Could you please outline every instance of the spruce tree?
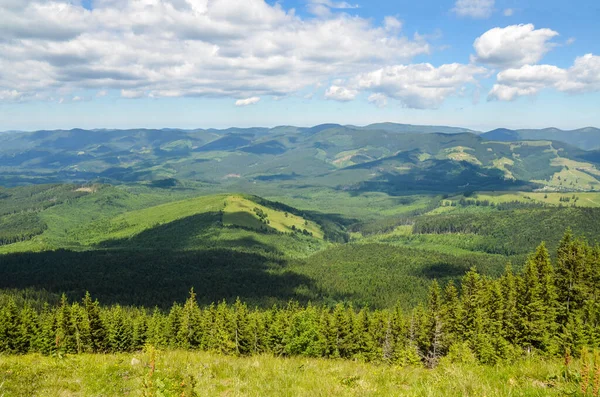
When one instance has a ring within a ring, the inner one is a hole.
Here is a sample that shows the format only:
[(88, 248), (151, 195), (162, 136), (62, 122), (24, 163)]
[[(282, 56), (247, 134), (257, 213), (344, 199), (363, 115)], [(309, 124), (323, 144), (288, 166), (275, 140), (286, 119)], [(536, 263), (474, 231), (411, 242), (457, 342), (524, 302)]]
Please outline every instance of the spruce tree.
[(521, 324), (521, 342), (529, 353), (533, 349), (542, 349), (547, 343), (550, 336), (548, 332), (549, 325), (546, 321), (545, 303), (542, 296), (542, 286), (540, 282), (538, 265), (532, 256), (527, 261), (523, 273), (523, 280), (521, 284), (520, 299), (519, 308)]
[(202, 335), (203, 331), (202, 324), (202, 314), (200, 309), (198, 306), (196, 296), (193, 289), (191, 289), (187, 300), (183, 307), (179, 324), (179, 329), (176, 336), (177, 340), (177, 346), (186, 349), (196, 349), (200, 347), (202, 340)]
[(56, 314), (56, 339), (55, 337), (57, 351), (61, 354), (70, 353), (76, 353), (77, 349), (75, 337), (75, 331), (71, 317), (71, 307), (64, 293), (61, 298), (61, 302)]
[(11, 354), (17, 353), (21, 353), (19, 344), (20, 334), (20, 322), (19, 313), (15, 302), (13, 298), (9, 297), (8, 302), (0, 310), (0, 352), (3, 352)]
[(100, 306), (97, 300), (92, 300), (91, 295), (87, 291), (82, 302), (84, 308), (86, 313), (90, 337), (90, 346), (92, 351), (97, 353), (106, 351), (107, 346), (107, 339), (105, 326), (100, 315)]

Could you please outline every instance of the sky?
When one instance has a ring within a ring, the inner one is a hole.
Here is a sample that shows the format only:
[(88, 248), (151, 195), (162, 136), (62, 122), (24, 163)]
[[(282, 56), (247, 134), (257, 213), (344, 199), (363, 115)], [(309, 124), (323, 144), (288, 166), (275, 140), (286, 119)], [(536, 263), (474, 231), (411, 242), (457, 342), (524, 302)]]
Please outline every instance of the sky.
[(460, 126), (484, 131), (496, 128), (533, 128), (554, 127), (569, 129), (600, 125), (600, 2), (596, 0), (347, 0), (50, 0), (0, 0), (0, 131), (83, 128), (214, 128), (287, 125), (308, 126), (326, 123), (363, 125), (378, 122)]

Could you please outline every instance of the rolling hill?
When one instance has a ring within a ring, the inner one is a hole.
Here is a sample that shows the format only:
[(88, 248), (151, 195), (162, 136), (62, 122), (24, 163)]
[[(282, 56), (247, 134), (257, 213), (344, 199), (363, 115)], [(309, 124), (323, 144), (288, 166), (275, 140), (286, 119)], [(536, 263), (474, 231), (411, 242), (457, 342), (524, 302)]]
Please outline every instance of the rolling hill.
[(600, 129), (592, 127), (588, 127), (572, 130), (563, 130), (555, 128), (535, 129), (525, 129), (513, 130), (502, 128), (497, 129), (481, 134), (485, 139), (497, 141), (541, 140), (560, 141), (584, 150), (596, 150), (600, 149)]
[(246, 191), (249, 184), (255, 187), (285, 185), (289, 188), (312, 186), (358, 191), (382, 191), (395, 194), (403, 191), (422, 192), (457, 192), (467, 189), (504, 190), (527, 190), (540, 189), (564, 191), (597, 190), (600, 186), (600, 155), (556, 140), (525, 140), (519, 131), (497, 130), (482, 135), (460, 128), (381, 123), (362, 127), (327, 124), (306, 128), (287, 126), (265, 128), (190, 130), (99, 130), (39, 131), (28, 133), (7, 133), (0, 135), (0, 185), (10, 186), (34, 183), (72, 182), (121, 183), (142, 183), (167, 187), (189, 183), (219, 186), (226, 186), (228, 191)]

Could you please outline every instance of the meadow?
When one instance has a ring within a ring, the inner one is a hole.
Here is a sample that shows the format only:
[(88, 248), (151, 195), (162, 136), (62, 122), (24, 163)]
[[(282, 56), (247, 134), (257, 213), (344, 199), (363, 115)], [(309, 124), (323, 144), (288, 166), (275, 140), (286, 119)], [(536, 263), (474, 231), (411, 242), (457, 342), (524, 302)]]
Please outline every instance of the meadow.
[(581, 364), (576, 360), (567, 371), (562, 360), (536, 357), (502, 365), (486, 366), (471, 362), (448, 359), (433, 370), (417, 366), (396, 366), (341, 360), (330, 360), (298, 357), (282, 358), (265, 355), (246, 358), (223, 356), (213, 353), (181, 351), (149, 351), (126, 354), (91, 354), (57, 357), (47, 357), (34, 354), (23, 356), (0, 356), (0, 395), (20, 397), (47, 396), (250, 396), (256, 397), (305, 396), (425, 396), (489, 396), (599, 396), (592, 377), (586, 394), (582, 393)]

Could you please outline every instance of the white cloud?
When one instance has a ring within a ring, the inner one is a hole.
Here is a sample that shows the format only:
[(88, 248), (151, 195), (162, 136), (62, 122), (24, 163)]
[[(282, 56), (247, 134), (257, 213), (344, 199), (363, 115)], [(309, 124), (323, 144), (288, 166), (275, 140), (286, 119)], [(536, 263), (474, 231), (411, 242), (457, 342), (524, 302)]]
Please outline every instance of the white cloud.
[(96, 97), (100, 98), (103, 97), (107, 96), (108, 95), (108, 91), (106, 90), (101, 90), (97, 92)]
[(399, 32), (402, 28), (402, 22), (395, 17), (391, 16), (386, 16), (384, 19), (384, 26), (387, 31), (392, 32)]
[(353, 100), (358, 94), (357, 90), (339, 86), (333, 85), (326, 90), (325, 94), (325, 98), (344, 102)]
[(141, 98), (145, 96), (145, 95), (143, 91), (133, 90), (122, 89), (121, 92), (121, 97), (129, 99)]
[(235, 106), (242, 107), (256, 104), (260, 101), (260, 97), (249, 97), (251, 98), (241, 99), (240, 99), (235, 102)]
[(374, 93), (376, 94), (371, 94), (368, 98), (368, 102), (371, 103), (375, 104), (377, 107), (382, 108), (386, 107), (388, 102), (387, 97), (386, 95), (379, 93)]
[(477, 76), (487, 73), (487, 69), (473, 65), (455, 64), (447, 64), (436, 67), (428, 63), (421, 64), (388, 66), (371, 72), (358, 75), (346, 82), (330, 87), (331, 93), (350, 92), (354, 95), (340, 95), (347, 100), (351, 100), (361, 91), (367, 91), (381, 96), (373, 96), (369, 98), (370, 102), (381, 102), (383, 97), (397, 99), (406, 107), (422, 109), (439, 107), (448, 97), (457, 93), (468, 84), (477, 84)]
[(21, 95), (18, 91), (14, 90), (0, 90), (0, 100), (5, 101), (14, 101), (20, 99)]
[(551, 29), (536, 29), (532, 23), (525, 25), (513, 25), (502, 28), (497, 27), (487, 31), (481, 36), (476, 39), (473, 45), (477, 54), (473, 58), (474, 61), (501, 68), (515, 67), (519, 67), (523, 65), (537, 63), (554, 45), (548, 41), (559, 34)]
[[(235, 98), (270, 96), (284, 97), (321, 82), (350, 76), (386, 65), (409, 62), (413, 57), (431, 52), (425, 36), (410, 38), (400, 35), (401, 22), (394, 18), (388, 18), (379, 26), (369, 19), (337, 13), (324, 18), (303, 18), (277, 4), (273, 5), (261, 0), (95, 0), (93, 10), (86, 10), (75, 1), (59, 0), (0, 0), (0, 92), (20, 92), (20, 100), (66, 96), (82, 90), (106, 91), (117, 90), (125, 98), (188, 96), (215, 96)], [(330, 9), (349, 9), (357, 6), (347, 2), (323, 0), (311, 3)]]
[(514, 15), (514, 10), (510, 8), (506, 8), (508, 9), (504, 9), (503, 14), (504, 16), (509, 17)]
[(72, 99), (73, 102), (78, 102), (83, 100), (83, 98), (79, 96), (74, 96)]
[(558, 91), (573, 94), (600, 91), (600, 56), (588, 54), (576, 59), (572, 67), (565, 69), (552, 65), (525, 65), (519, 68), (502, 71), (497, 76), (497, 82), (488, 95), (488, 100), (510, 101), (522, 96), (536, 95), (543, 89), (552, 88)]
[(454, 7), (452, 11), (461, 17), (469, 17), (479, 19), (489, 18), (492, 14), (494, 10), (495, 0), (457, 0)]
[(576, 39), (573, 37), (571, 37), (567, 39), (566, 44), (566, 45), (570, 45), (574, 43), (575, 43)]

